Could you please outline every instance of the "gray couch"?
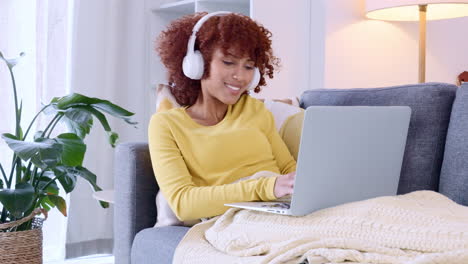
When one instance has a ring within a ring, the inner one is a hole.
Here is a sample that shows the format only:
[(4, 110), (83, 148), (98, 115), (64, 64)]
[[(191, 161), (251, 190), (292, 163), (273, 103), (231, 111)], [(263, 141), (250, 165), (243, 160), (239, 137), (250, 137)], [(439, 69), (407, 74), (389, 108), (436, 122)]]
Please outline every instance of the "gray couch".
[[(399, 195), (421, 189), (439, 191), (459, 203), (468, 206), (468, 83), (460, 88), (454, 85), (439, 83), (420, 84), (368, 89), (332, 89), (310, 90), (303, 93), (300, 99), (301, 107), (306, 108), (313, 105), (367, 105), (374, 106), (397, 105), (409, 105), (412, 109), (412, 113), (398, 190)], [(183, 227), (175, 227), (153, 228), (156, 218), (155, 198), (158, 188), (151, 166), (147, 143), (127, 143), (118, 145), (115, 156), (115, 189), (114, 246), (115, 264), (171, 263), (175, 248), (189, 228)]]

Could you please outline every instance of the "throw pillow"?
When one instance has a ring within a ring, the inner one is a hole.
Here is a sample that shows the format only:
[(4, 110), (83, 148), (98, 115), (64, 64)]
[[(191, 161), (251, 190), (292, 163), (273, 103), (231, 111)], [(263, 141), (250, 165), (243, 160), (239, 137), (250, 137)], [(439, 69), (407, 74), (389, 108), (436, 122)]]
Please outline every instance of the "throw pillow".
[(156, 112), (161, 112), (166, 111), (172, 108), (179, 107), (180, 107), (175, 98), (170, 91), (170, 86), (163, 84), (159, 84), (157, 89), (156, 106)]
[(273, 115), (275, 122), (276, 127), (281, 137), (285, 143), (294, 159), (297, 161), (300, 140), (304, 115), (304, 109), (278, 101), (270, 100), (264, 100), (265, 106)]
[[(156, 196), (157, 219), (156, 223), (154, 227), (173, 226), (181, 226), (185, 224), (177, 218), (170, 207), (167, 201), (160, 191), (159, 191)], [(170, 91), (170, 86), (163, 84), (159, 84), (157, 89), (156, 104), (156, 113), (166, 111), (173, 108), (180, 107), (176, 100)]]
[(281, 137), (285, 143), (294, 159), (297, 161), (302, 130), (304, 117), (304, 111), (302, 108), (301, 111), (288, 117), (284, 122), (279, 131)]
[[(267, 109), (272, 112), (275, 121), (275, 125), (281, 136), (285, 142), (290, 152), (296, 160), (299, 146), (304, 110), (299, 107), (297, 98), (293, 99), (260, 100), (264, 102)], [(157, 220), (154, 227), (173, 226), (192, 226), (200, 221), (199, 220), (187, 221), (180, 221), (173, 212), (164, 196), (163, 196), (161, 191), (156, 196)], [(166, 111), (172, 108), (179, 107), (181, 106), (179, 105), (170, 91), (170, 86), (163, 84), (159, 84), (157, 91), (156, 108), (156, 112)], [(261, 171), (251, 176), (245, 177), (239, 180), (244, 180), (252, 178), (277, 176), (270, 172)], [(280, 200), (289, 199), (291, 197), (286, 197)]]

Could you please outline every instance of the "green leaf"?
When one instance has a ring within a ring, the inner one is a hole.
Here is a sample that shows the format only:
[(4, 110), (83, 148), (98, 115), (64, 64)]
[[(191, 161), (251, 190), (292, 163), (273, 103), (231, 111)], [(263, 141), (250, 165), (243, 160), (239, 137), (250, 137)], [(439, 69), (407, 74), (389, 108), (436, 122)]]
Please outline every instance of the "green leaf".
[[(68, 167), (67, 170), (69, 174), (73, 174), (74, 176), (83, 178), (85, 180), (90, 184), (94, 191), (99, 191), (103, 190), (97, 185), (97, 179), (96, 175), (84, 167), (78, 166), (73, 168)], [(109, 203), (100, 201), (101, 206), (104, 208), (109, 208)]]
[(33, 171), (29, 166), (29, 168), (25, 166), (21, 166), (21, 170), (23, 174), (23, 176), (21, 180), (21, 182), (28, 182), (31, 178), (31, 174), (32, 176)]
[(101, 103), (93, 104), (94, 107), (99, 109), (113, 116), (124, 120), (126, 123), (134, 125), (138, 124), (138, 122), (132, 121), (130, 120), (129, 116), (133, 116), (134, 114), (118, 106), (113, 104), (108, 101), (104, 101)]
[(120, 136), (116, 133), (112, 131), (108, 132), (107, 131), (108, 136), (109, 144), (111, 144), (112, 147), (115, 147), (117, 140), (118, 142), (119, 137)]
[(104, 114), (103, 114), (97, 110), (91, 107), (86, 107), (87, 111), (88, 111), (92, 114), (99, 120), (105, 131), (110, 132), (111, 130), (110, 126), (107, 120), (107, 119)]
[(115, 117), (122, 119), (126, 122), (130, 124), (137, 124), (137, 122), (132, 122), (129, 117), (135, 114), (119, 106), (114, 104), (107, 100), (104, 100), (97, 98), (88, 97), (77, 93), (72, 94), (55, 100), (57, 104), (57, 108), (64, 110), (71, 107), (80, 106), (91, 106), (98, 109), (103, 111)]
[(47, 190), (45, 190), (48, 195), (58, 195), (59, 193), (59, 189), (56, 183), (57, 182), (53, 182), (45, 189)]
[(86, 146), (83, 142), (81, 138), (76, 135), (72, 133), (65, 133), (60, 135), (55, 139), (60, 145), (61, 143), (63, 149), (61, 157), (61, 164), (69, 166), (78, 166), (82, 164), (86, 150)]
[(14, 190), (10, 189), (4, 189), (0, 190), (0, 201), (7, 210), (16, 218), (20, 218), (24, 215), (22, 214), (31, 207), (34, 201), (35, 196), (35, 192), (33, 186), (28, 183), (20, 183), (16, 185)]
[(109, 207), (109, 203), (108, 202), (100, 201), (99, 202), (102, 208), (108, 208)]
[(92, 116), (87, 112), (79, 110), (81, 109), (72, 108), (68, 108), (64, 113), (66, 117), (81, 125), (87, 125), (90, 119), (92, 119)]
[(115, 144), (118, 139), (118, 134), (112, 131), (110, 126), (105, 115), (100, 112), (92, 107), (90, 106), (76, 106), (73, 108), (82, 110), (89, 113), (96, 117), (100, 122), (106, 132), (107, 132), (108, 136), (108, 140), (112, 147), (115, 147)]
[(4, 133), (3, 135), (2, 133), (2, 137), (5, 141), (7, 140), (5, 137), (9, 138), (8, 139), (19, 140), (15, 135), (8, 133)]
[[(44, 188), (47, 183), (55, 177), (55, 173), (54, 175), (53, 171), (46, 171), (42, 176), (37, 179), (37, 188), (35, 189), (41, 190)], [(53, 181), (44, 191), (49, 194), (51, 194), (58, 195), (59, 191), (59, 188), (56, 182), (57, 181)]]
[(61, 144), (56, 141), (52, 139), (42, 138), (37, 138), (35, 142), (27, 142), (19, 140), (14, 136), (10, 134), (3, 134), (2, 137), (8, 145), (19, 157), (25, 161), (31, 160), (33, 164), (41, 168), (52, 167), (56, 165), (60, 160), (63, 149)]
[(51, 202), (56, 206), (57, 206), (57, 209), (65, 216), (67, 216), (67, 209), (65, 200), (62, 197), (54, 195), (49, 195), (48, 197)]
[(78, 105), (93, 105), (107, 113), (117, 117), (129, 117), (135, 114), (121, 107), (110, 102), (110, 101), (97, 98), (89, 97), (76, 93), (74, 93), (63, 97), (57, 100), (57, 105), (59, 109), (66, 109), (73, 106)]
[(34, 141), (35, 141), (42, 137), (43, 131), (41, 130), (36, 132), (35, 133), (33, 137)]
[[(54, 175), (60, 175), (58, 179), (67, 193), (71, 192), (74, 188), (76, 184), (77, 177), (80, 177), (87, 181), (90, 184), (94, 191), (101, 191), (102, 189), (98, 186), (96, 182), (97, 178), (95, 174), (83, 167), (79, 166), (74, 167), (64, 166), (57, 166), (54, 170)], [(100, 201), (100, 203), (103, 208), (108, 208), (110, 203)]]
[(60, 162), (61, 158), (62, 150), (63, 152), (62, 146), (52, 139), (41, 138), (34, 142), (24, 142), (27, 144), (44, 143), (48, 144), (43, 148), (39, 148), (36, 155), (31, 157), (31, 162), (38, 167), (42, 169), (46, 169), (48, 167), (54, 167)]
[(137, 124), (137, 122), (130, 121), (130, 116), (134, 115), (134, 114), (108, 101), (97, 98), (91, 98), (74, 92), (73, 94), (59, 98), (54, 98), (50, 104), (58, 111), (65, 113), (65, 118), (64, 120), (71, 132), (76, 134), (83, 139), (89, 132), (92, 126), (92, 116), (96, 117), (100, 122), (107, 133), (109, 142), (114, 148), (118, 138), (118, 134), (112, 131), (106, 117), (102, 112), (104, 112), (121, 119), (130, 124)]
[(51, 101), (50, 100), (50, 104), (56, 103), (62, 98), (60, 97), (53, 97)]
[(51, 201), (50, 200), (47, 195), (45, 196), (43, 196), (40, 201), (40, 205), (47, 211), (50, 211), (51, 208), (55, 207), (55, 204)]
[(54, 167), (59, 163), (70, 166), (77, 166), (82, 164), (86, 150), (86, 146), (81, 139), (77, 135), (70, 133), (64, 133), (53, 139), (42, 138), (36, 133), (35, 138), (35, 142), (27, 142), (19, 140), (14, 136), (10, 134), (3, 134), (3, 137), (11, 149), (21, 158), (26, 161), (30, 160), (37, 166), (43, 169), (47, 167)]
[(52, 101), (49, 105), (50, 107), (45, 108), (43, 111), (44, 114), (48, 116), (53, 115), (55, 115), (60, 112), (64, 112), (63, 111), (56, 108), (56, 104), (53, 104)]
[(70, 132), (77, 134), (80, 138), (84, 139), (87, 134), (89, 134), (93, 124), (93, 120), (92, 116), (89, 112), (80, 110), (82, 109), (69, 108), (65, 112), (63, 119), (62, 119), (66, 124)]
[(58, 179), (60, 183), (64, 189), (66, 193), (70, 193), (75, 188), (76, 184), (77, 178), (72, 167), (62, 166), (58, 166), (53, 169), (53, 171), (55, 176), (58, 176)]
[(103, 190), (97, 185), (97, 179), (96, 175), (84, 167), (79, 166), (75, 168), (76, 172), (76, 176), (80, 177), (86, 180), (90, 184), (94, 191), (99, 191)]

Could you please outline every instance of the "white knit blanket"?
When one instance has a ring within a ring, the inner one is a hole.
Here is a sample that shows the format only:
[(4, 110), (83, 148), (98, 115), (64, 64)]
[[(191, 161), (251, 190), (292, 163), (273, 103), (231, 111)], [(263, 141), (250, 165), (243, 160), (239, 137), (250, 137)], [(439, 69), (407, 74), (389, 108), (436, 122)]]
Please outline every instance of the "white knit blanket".
[(382, 197), (347, 204), (321, 210), (302, 217), (285, 216), (232, 208), (222, 215), (196, 225), (189, 230), (177, 248), (173, 263), (204, 263), (298, 263), (305, 261), (312, 263), (402, 263), (420, 264), (427, 263), (468, 264), (468, 207), (459, 205), (442, 195), (431, 191), (418, 191), (405, 195)]

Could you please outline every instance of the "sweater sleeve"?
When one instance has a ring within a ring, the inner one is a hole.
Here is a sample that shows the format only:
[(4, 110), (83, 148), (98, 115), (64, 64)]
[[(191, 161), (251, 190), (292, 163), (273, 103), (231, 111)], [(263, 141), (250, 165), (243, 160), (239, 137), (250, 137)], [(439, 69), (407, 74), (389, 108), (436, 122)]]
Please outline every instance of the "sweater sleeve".
[(296, 162), (290, 152), (285, 143), (279, 134), (276, 128), (274, 119), (273, 115), (270, 111), (265, 108), (265, 111), (268, 118), (266, 120), (267, 124), (265, 126), (266, 130), (265, 132), (272, 147), (272, 151), (278, 166), (280, 170), (281, 174), (287, 174), (296, 171)]
[(237, 202), (256, 201), (260, 200), (267, 201), (276, 199), (273, 192), (276, 177), (264, 178), (243, 181), (241, 182), (216, 186), (196, 186), (186, 165), (172, 133), (168, 123), (163, 116), (159, 114), (154, 114), (150, 121), (149, 128), (149, 147), (153, 169), (160, 189), (167, 200), (171, 208), (177, 217), (182, 221), (190, 220), (219, 215), (225, 212), (228, 208), (223, 204)]

